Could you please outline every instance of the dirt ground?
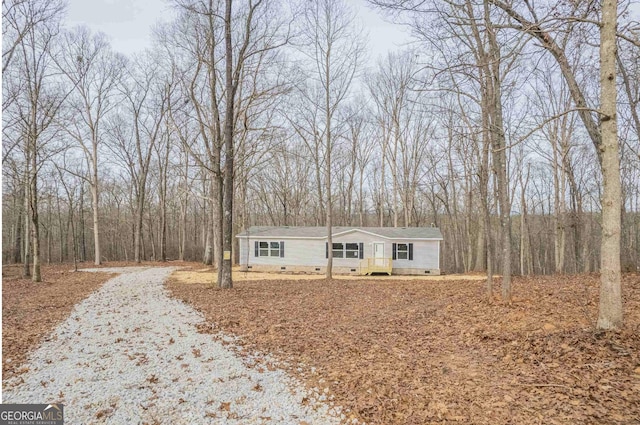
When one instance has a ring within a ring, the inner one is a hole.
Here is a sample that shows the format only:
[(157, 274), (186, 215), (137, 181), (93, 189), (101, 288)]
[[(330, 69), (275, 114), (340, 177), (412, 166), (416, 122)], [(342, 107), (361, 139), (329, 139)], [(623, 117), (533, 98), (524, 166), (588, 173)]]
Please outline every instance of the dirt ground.
[[(451, 274), (453, 275), (427, 276), (394, 276), (382, 275), (368, 276), (346, 275), (334, 275), (334, 279), (354, 281), (360, 280), (381, 282), (386, 281), (417, 281), (470, 280), (485, 280), (484, 275), (476, 274)], [(324, 274), (290, 273), (277, 273), (257, 272), (253, 271), (247, 272), (240, 271), (240, 267), (233, 267), (232, 276), (234, 281), (293, 280), (325, 280)], [(202, 267), (201, 265), (192, 267), (184, 266), (185, 270), (178, 271), (174, 274), (174, 278), (184, 283), (191, 283), (214, 282), (217, 280), (217, 272), (210, 267)]]
[(190, 284), (182, 283), (179, 272), (167, 285), (176, 297), (190, 303), (205, 314), (212, 325), (202, 332), (222, 331), (240, 336), (246, 350), (272, 353), (309, 386), (334, 396), (335, 402), (350, 410), (348, 415), (371, 424), (640, 424), (640, 275), (624, 275), (623, 288), (626, 326), (622, 331), (605, 333), (593, 331), (597, 311), (598, 275), (516, 278), (514, 284), (515, 301), (509, 306), (496, 300), (491, 306), (483, 300), (484, 281), (475, 280), (399, 280), (395, 279), (297, 280), (237, 280), (233, 290), (221, 290), (210, 287), (211, 275), (202, 270), (188, 275)]
[[(58, 324), (66, 319), (75, 305), (97, 289), (113, 275), (106, 273), (74, 273), (72, 265), (42, 265), (43, 283), (34, 283), (29, 279), (22, 278), (22, 265), (2, 265), (2, 363), (3, 379), (25, 370), (20, 370), (29, 352), (37, 347), (40, 343)], [(81, 267), (91, 267), (85, 262)]]
[[(88, 262), (78, 263), (78, 269), (89, 268), (99, 268), (122, 267), (176, 267), (180, 269), (184, 268), (190, 270), (198, 269), (203, 267), (202, 262), (193, 262), (172, 260), (163, 262), (157, 261), (143, 261), (139, 263), (136, 263), (132, 261), (112, 261), (104, 262), (100, 265), (96, 266), (93, 262)], [(66, 265), (66, 267), (73, 271), (73, 264)]]

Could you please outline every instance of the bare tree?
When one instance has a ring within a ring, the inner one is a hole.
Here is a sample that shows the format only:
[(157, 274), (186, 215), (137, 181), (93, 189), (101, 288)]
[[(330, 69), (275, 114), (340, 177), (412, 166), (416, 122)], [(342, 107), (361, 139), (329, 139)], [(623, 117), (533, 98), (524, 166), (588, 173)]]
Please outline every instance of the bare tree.
[(68, 173), (64, 173), (65, 166), (60, 166), (56, 165), (56, 171), (67, 198), (69, 222), (71, 228), (72, 250), (72, 255), (74, 268), (74, 272), (78, 270), (77, 263), (78, 259), (77, 250), (77, 236), (76, 221), (74, 215), (74, 203), (77, 195), (76, 194), (82, 181), (76, 183), (73, 178), (69, 180)]
[(600, 130), (602, 138), (601, 155), (601, 163), (603, 178), (602, 214), (601, 275), (599, 310), (597, 325), (599, 329), (612, 329), (623, 325), (623, 314), (621, 288), (620, 250), (621, 240), (621, 215), (622, 199), (620, 173), (619, 147), (617, 123), (616, 51), (617, 47), (616, 32), (618, 11), (617, 10), (617, 0), (604, 0), (602, 6), (602, 15), (600, 27), (600, 101), (601, 107)]
[(145, 57), (137, 60), (129, 66), (128, 78), (124, 82), (122, 89), (123, 96), (126, 101), (126, 107), (120, 112), (132, 118), (130, 120), (122, 116), (110, 126), (110, 133), (114, 142), (112, 151), (116, 157), (120, 157), (129, 171), (131, 179), (134, 183), (135, 205), (134, 238), (134, 261), (139, 263), (142, 259), (143, 220), (147, 196), (147, 183), (154, 150), (157, 143), (165, 129), (165, 115), (167, 110), (168, 96), (168, 81), (161, 68), (159, 60), (150, 53)]
[(3, 60), (2, 69), (3, 74), (7, 70), (10, 65), (16, 51), (24, 40), (35, 27), (46, 24), (49, 21), (54, 21), (58, 20), (65, 10), (65, 3), (59, 1), (37, 0), (7, 0), (2, 2), (3, 11), (2, 24), (3, 52), (2, 56)]
[(326, 276), (328, 280), (332, 278), (333, 255), (332, 248), (332, 233), (333, 219), (331, 186), (332, 182), (332, 152), (334, 144), (334, 120), (339, 107), (347, 97), (364, 51), (364, 45), (361, 39), (361, 33), (356, 25), (354, 12), (341, 0), (322, 0), (308, 5), (303, 14), (303, 34), (305, 47), (301, 50), (312, 62), (313, 69), (309, 72), (313, 81), (320, 89), (320, 96), (313, 99), (322, 113), (321, 121), (323, 126), (324, 144), (324, 158), (325, 168), (324, 173), (326, 222), (328, 250)]
[[(391, 53), (378, 65), (379, 71), (367, 80), (367, 85), (376, 105), (378, 115), (376, 120), (380, 123), (382, 134), (380, 138), (383, 161), (383, 169), (381, 173), (381, 186), (385, 185), (384, 169), (386, 162), (389, 162), (392, 180), (392, 198), (393, 226), (397, 227), (399, 223), (400, 203), (400, 194), (402, 159), (400, 158), (405, 150), (408, 143), (410, 128), (414, 121), (412, 117), (417, 108), (416, 98), (411, 94), (415, 92), (415, 75), (417, 71), (415, 60), (416, 54), (412, 51), (406, 51), (400, 54)], [(406, 227), (409, 220), (407, 206), (407, 200), (404, 196), (404, 224)]]
[[(33, 261), (32, 281), (38, 282), (42, 280), (40, 268), (40, 234), (38, 172), (45, 162), (58, 148), (52, 145), (56, 138), (52, 125), (67, 95), (55, 81), (51, 65), (51, 56), (54, 43), (59, 32), (59, 14), (62, 9), (62, 4), (43, 5), (38, 2), (25, 2), (14, 6), (13, 12), (20, 14), (22, 20), (29, 23), (18, 34), (12, 34), (16, 39), (5, 41), (12, 45), (6, 59), (3, 52), (3, 66), (7, 72), (2, 76), (15, 82), (20, 88), (8, 112), (16, 117), (14, 129), (19, 132), (18, 139), (24, 143), (23, 151), (25, 156), (24, 171), (26, 224), (25, 222), (25, 271), (28, 271), (30, 245), (29, 238), (30, 232)], [(38, 15), (44, 9), (51, 11), (50, 20), (43, 21)], [(10, 60), (16, 55), (15, 60)]]
[[(234, 7), (231, 1), (219, 2), (211, 0), (207, 4), (194, 2), (177, 2), (183, 11), (183, 20), (191, 25), (177, 27), (178, 36), (171, 38), (171, 42), (179, 47), (191, 61), (186, 64), (185, 72), (191, 81), (185, 83), (185, 90), (189, 95), (200, 131), (199, 140), (190, 140), (180, 137), (185, 142), (196, 142), (187, 146), (195, 161), (210, 173), (212, 185), (212, 215), (213, 234), (216, 262), (219, 266), (218, 287), (228, 288), (232, 286), (231, 272), (233, 239), (234, 189), (236, 150), (243, 139), (242, 133), (251, 130), (248, 124), (250, 120), (243, 99), (255, 99), (254, 95), (246, 97), (240, 94), (250, 75), (260, 73), (271, 52), (286, 43), (288, 35), (283, 27), (283, 19), (277, 15), (274, 6), (262, 0), (252, 1), (239, 7)], [(261, 89), (269, 96), (269, 89)], [(198, 142), (202, 142), (204, 146), (198, 146)], [(238, 122), (244, 124), (238, 128)]]
[(304, 81), (297, 84), (297, 94), (289, 103), (287, 110), (282, 113), (294, 131), (296, 138), (302, 141), (309, 155), (313, 162), (314, 178), (316, 198), (316, 218), (315, 223), (318, 225), (326, 224), (326, 206), (324, 205), (325, 183), (323, 177), (323, 173), (326, 168), (325, 163), (325, 155), (323, 151), (323, 141), (324, 137), (321, 122), (322, 111), (320, 105), (316, 100), (318, 95), (316, 87), (308, 87)]
[(99, 175), (101, 146), (103, 141), (103, 122), (106, 116), (117, 104), (114, 98), (116, 86), (120, 80), (124, 67), (124, 58), (112, 52), (105, 35), (101, 34), (92, 35), (87, 28), (79, 27), (72, 31), (64, 34), (64, 41), (56, 61), (61, 72), (67, 77), (73, 88), (73, 94), (70, 98), (68, 121), (62, 126), (83, 153), (89, 174), (87, 181), (90, 186), (93, 214), (94, 252), (94, 264), (99, 265), (102, 261), (100, 242), (100, 222), (99, 218), (100, 198), (100, 182)]
[[(288, 40), (287, 4), (267, 1), (177, 0), (177, 20), (158, 26), (156, 45), (163, 52), (128, 61), (111, 52), (107, 40), (80, 28), (57, 36), (58, 14), (40, 20), (41, 12), (63, 10), (62, 4), (32, 0), (8, 0), (3, 3), (3, 226), (4, 261), (23, 261), (30, 276), (32, 262), (81, 260), (92, 255), (90, 245), (98, 241), (98, 259), (202, 259), (219, 267), (221, 281), (229, 276), (226, 267), (238, 257), (238, 243), (229, 236), (252, 225), (328, 225), (355, 225), (439, 226), (444, 234), (440, 267), (446, 271), (487, 270), (488, 298), (493, 299), (493, 272), (508, 275), (508, 264), (525, 275), (603, 271), (603, 281), (619, 279), (610, 269), (635, 270), (640, 263), (640, 122), (638, 118), (640, 46), (629, 1), (618, 4), (617, 54), (617, 80), (620, 96), (607, 104), (609, 78), (598, 83), (598, 52), (603, 9), (597, 1), (519, 3), (514, 0), (378, 0), (410, 27), (420, 48), (391, 54), (357, 85), (357, 59), (362, 52), (353, 17), (339, 0), (305, 4), (293, 26), (301, 36), (292, 49), (278, 48)], [(617, 288), (603, 285), (600, 328), (618, 323)], [(619, 165), (610, 165), (615, 146), (606, 142), (607, 125), (617, 120)], [(616, 208), (615, 180), (608, 167), (620, 168), (620, 223), (607, 220)], [(621, 245), (621, 264), (616, 264), (609, 249), (597, 248), (602, 241)], [(505, 280), (505, 301), (511, 294)]]
[[(222, 162), (223, 134), (223, 96), (224, 90), (220, 76), (220, 69), (224, 54), (221, 50), (223, 35), (221, 27), (216, 20), (221, 18), (220, 2), (211, 0), (205, 3), (184, 1), (177, 4), (181, 11), (177, 21), (169, 28), (164, 29), (159, 35), (173, 64), (181, 75), (183, 95), (188, 99), (183, 102), (174, 99), (169, 109), (171, 121), (185, 149), (201, 169), (206, 170), (210, 184), (209, 197), (210, 210), (206, 224), (206, 242), (203, 260), (205, 264), (213, 264), (219, 268), (222, 248), (222, 218), (223, 178), (221, 166)], [(198, 137), (189, 137), (188, 132), (192, 126), (198, 129)]]
[[(513, 27), (530, 35), (540, 42), (542, 47), (551, 54), (558, 64), (573, 99), (577, 111), (598, 155), (602, 171), (603, 179), (602, 207), (603, 211), (603, 230), (601, 246), (601, 291), (598, 327), (602, 329), (616, 328), (622, 325), (622, 311), (620, 273), (620, 222), (621, 196), (619, 154), (619, 145), (617, 137), (616, 89), (616, 72), (615, 65), (617, 45), (617, 0), (608, 0), (602, 3), (602, 19), (598, 24), (600, 28), (600, 110), (589, 107), (584, 91), (577, 80), (575, 71), (571, 66), (564, 49), (559, 45), (553, 31), (557, 28), (544, 26), (557, 24), (557, 19), (549, 17), (559, 12), (551, 10), (547, 11), (550, 16), (539, 16), (536, 9), (531, 5), (527, 5), (528, 19), (510, 3), (497, 0), (488, 0), (494, 5), (505, 12), (514, 22)], [(566, 23), (570, 24), (576, 20), (588, 20), (594, 13), (593, 4), (576, 4), (567, 12)], [(594, 111), (598, 112), (599, 120), (595, 119)]]
[[(251, 0), (245, 5), (236, 9), (232, 8), (232, 0), (226, 0), (224, 12), (225, 70), (224, 158), (223, 229), (223, 245), (220, 259), (222, 266), (218, 276), (218, 287), (225, 288), (232, 288), (232, 252), (234, 237), (234, 195), (236, 171), (236, 160), (243, 164), (251, 150), (246, 148), (247, 137), (250, 132), (269, 133), (265, 128), (252, 128), (258, 111), (265, 111), (263, 99), (268, 99), (280, 90), (282, 83), (279, 79), (272, 81), (262, 76), (266, 71), (266, 64), (272, 62), (278, 49), (288, 43), (290, 36), (289, 25), (277, 5), (263, 0)], [(234, 24), (237, 20), (241, 24), (234, 30)]]

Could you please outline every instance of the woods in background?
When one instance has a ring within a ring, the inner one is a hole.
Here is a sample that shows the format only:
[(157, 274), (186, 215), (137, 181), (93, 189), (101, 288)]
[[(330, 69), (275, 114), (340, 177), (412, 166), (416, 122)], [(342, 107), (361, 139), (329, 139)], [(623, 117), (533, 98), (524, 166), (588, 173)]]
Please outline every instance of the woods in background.
[[(525, 3), (506, 1), (373, 1), (389, 17), (410, 27), (415, 43), (369, 64), (364, 53), (366, 38), (347, 2), (336, 0), (313, 2), (174, 0), (175, 20), (155, 27), (153, 48), (132, 58), (113, 52), (105, 35), (63, 25), (65, 3), (40, 0), (12, 0), (3, 3), (3, 262), (25, 263), (25, 272), (38, 281), (40, 262), (182, 259), (221, 265), (238, 232), (251, 225), (378, 226), (438, 226), (444, 235), (442, 269), (448, 272), (485, 271), (507, 275), (593, 272), (600, 270), (604, 202), (620, 213), (620, 271), (640, 269), (640, 46), (637, 2), (604, 3), (617, 17), (596, 1)], [(604, 195), (603, 170), (609, 182), (620, 180), (619, 207)], [(604, 127), (612, 121), (618, 142), (604, 142)], [(607, 80), (613, 84), (614, 103), (605, 101)], [(511, 297), (506, 278), (502, 286), (504, 299)], [(606, 226), (605, 236), (617, 233)]]

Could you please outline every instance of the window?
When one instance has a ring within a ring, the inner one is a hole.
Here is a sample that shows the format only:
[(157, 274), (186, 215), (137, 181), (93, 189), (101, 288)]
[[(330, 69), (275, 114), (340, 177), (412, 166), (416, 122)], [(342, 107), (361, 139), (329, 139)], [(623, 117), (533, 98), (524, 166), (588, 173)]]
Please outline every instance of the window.
[(269, 256), (269, 243), (267, 242), (259, 242), (260, 249), (259, 252), (259, 256)]
[(408, 253), (409, 251), (408, 244), (399, 243), (398, 245), (397, 243), (397, 259), (404, 259), (404, 260), (408, 259)]
[(346, 246), (345, 254), (345, 258), (359, 258), (359, 247), (358, 243), (347, 243)]
[(413, 243), (392, 243), (392, 249), (393, 253), (392, 258), (394, 260), (407, 260), (412, 261), (414, 256), (413, 250)]
[(284, 257), (284, 242), (282, 241), (279, 242), (275, 241), (268, 242), (266, 241), (255, 241), (255, 251), (254, 253), (255, 257)]
[(363, 243), (333, 243), (332, 248), (333, 258), (361, 259), (363, 258)]

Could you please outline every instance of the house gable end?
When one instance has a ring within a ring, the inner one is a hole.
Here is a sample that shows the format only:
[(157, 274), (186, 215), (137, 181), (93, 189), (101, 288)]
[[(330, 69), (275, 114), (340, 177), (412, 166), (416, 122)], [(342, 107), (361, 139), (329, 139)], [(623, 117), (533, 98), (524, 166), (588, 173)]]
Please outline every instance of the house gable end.
[(354, 229), (350, 229), (332, 234), (333, 237), (337, 237), (347, 235), (353, 233), (360, 233), (368, 235), (385, 239), (394, 239), (383, 235), (365, 230), (357, 228), (352, 228)]

